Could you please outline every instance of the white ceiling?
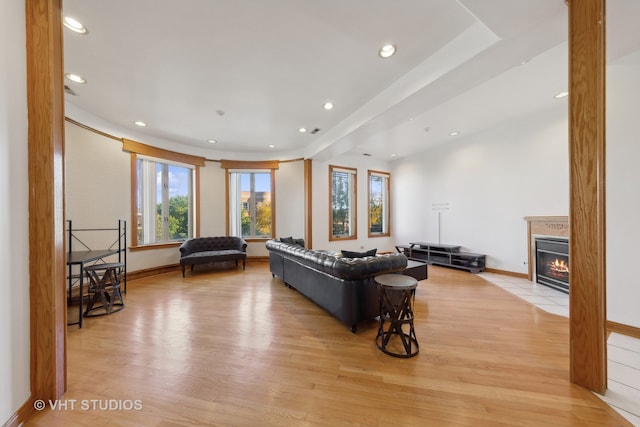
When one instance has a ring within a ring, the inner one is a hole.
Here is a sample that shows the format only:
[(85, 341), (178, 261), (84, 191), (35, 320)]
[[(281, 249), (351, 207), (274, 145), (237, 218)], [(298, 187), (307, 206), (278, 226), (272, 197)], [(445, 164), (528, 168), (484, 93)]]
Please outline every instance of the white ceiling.
[[(214, 159), (323, 158), (345, 154), (369, 154), (382, 159), (400, 158), (453, 139), (448, 133), (458, 129), (460, 139), (504, 121), (558, 106), (552, 95), (567, 89), (567, 8), (563, 0), (112, 0), (64, 0), (64, 14), (82, 22), (90, 31), (83, 36), (64, 29), (64, 72), (79, 74), (87, 79), (87, 84), (66, 83), (78, 96), (67, 95), (67, 116), (113, 134)], [(397, 45), (397, 54), (388, 60), (377, 57), (378, 48), (389, 41)], [(320, 129), (316, 134), (300, 134), (297, 128)], [(322, 104), (329, 100), (336, 105), (332, 111), (323, 111)], [(142, 129), (132, 123), (142, 119), (148, 126)], [(212, 138), (219, 142), (212, 145), (206, 141)]]

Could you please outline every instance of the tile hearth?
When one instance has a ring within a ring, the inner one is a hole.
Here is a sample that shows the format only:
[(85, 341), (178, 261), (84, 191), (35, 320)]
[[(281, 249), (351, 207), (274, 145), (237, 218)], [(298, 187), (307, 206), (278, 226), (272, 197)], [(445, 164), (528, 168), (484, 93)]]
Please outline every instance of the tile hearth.
[[(617, 411), (635, 426), (640, 426), (640, 340), (611, 332), (607, 342), (608, 368), (608, 389), (605, 396), (595, 394)], [(484, 272), (478, 275), (499, 287), (536, 306), (550, 313), (562, 316), (569, 317), (569, 296), (562, 292), (526, 279), (492, 273)]]

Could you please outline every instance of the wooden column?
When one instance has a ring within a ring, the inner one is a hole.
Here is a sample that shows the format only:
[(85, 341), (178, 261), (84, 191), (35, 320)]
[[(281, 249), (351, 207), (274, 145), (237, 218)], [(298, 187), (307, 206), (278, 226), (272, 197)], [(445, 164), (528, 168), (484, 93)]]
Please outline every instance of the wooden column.
[(570, 188), (570, 213), (569, 217), (571, 278), (570, 297), (570, 373), (572, 382), (599, 393), (604, 393), (607, 386), (606, 325), (605, 210), (605, 0), (571, 0), (569, 6), (569, 132)]
[(304, 184), (305, 224), (305, 243), (308, 249), (313, 247), (312, 236), (312, 211), (313, 207), (312, 198), (312, 159), (304, 159)]
[(65, 354), (66, 326), (64, 223), (64, 121), (62, 51), (61, 0), (26, 0), (27, 52), (28, 137), (29, 179), (29, 249), (30, 277), (31, 363), (31, 380), (32, 396), (36, 399), (58, 399), (66, 389)]

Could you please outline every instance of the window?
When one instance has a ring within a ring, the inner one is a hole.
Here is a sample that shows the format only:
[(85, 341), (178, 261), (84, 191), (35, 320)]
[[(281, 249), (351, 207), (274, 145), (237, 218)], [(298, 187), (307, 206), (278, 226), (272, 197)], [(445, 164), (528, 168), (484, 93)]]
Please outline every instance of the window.
[(193, 194), (194, 180), (194, 166), (168, 163), (162, 160), (143, 157), (137, 157), (136, 173), (137, 177), (137, 245), (144, 245), (184, 240), (194, 236)]
[(230, 235), (246, 238), (273, 238), (273, 233), (274, 213), (272, 208), (273, 180), (272, 171), (229, 171), (229, 213)]
[(197, 195), (199, 186), (199, 167), (204, 166), (204, 158), (161, 149), (123, 138), (123, 150), (131, 153), (131, 208), (132, 224), (136, 227), (131, 234), (131, 249), (153, 248), (162, 245), (176, 246), (185, 239), (197, 236), (199, 232)]
[(368, 205), (369, 215), (369, 237), (386, 236), (390, 236), (390, 205), (389, 201), (390, 185), (390, 174), (383, 172), (368, 170), (368, 177), (369, 201)]
[(350, 239), (357, 239), (357, 210), (356, 193), (357, 169), (347, 168), (330, 165), (330, 226), (330, 233), (329, 240)]
[(248, 240), (253, 239), (266, 239), (275, 237), (275, 220), (276, 216), (275, 207), (275, 172), (279, 167), (279, 161), (244, 161), (222, 160), (221, 165), (227, 172), (227, 234), (244, 238)]

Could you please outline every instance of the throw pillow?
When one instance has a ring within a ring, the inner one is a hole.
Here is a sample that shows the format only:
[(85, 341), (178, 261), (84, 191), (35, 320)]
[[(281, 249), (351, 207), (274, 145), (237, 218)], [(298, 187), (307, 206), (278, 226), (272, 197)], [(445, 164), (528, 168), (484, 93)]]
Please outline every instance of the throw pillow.
[(369, 256), (375, 256), (377, 251), (377, 248), (375, 248), (365, 252), (359, 252), (344, 250), (341, 251), (343, 257), (352, 258), (361, 258)]
[(296, 244), (295, 239), (294, 241), (293, 237), (282, 237), (284, 238), (280, 238), (280, 241), (284, 243), (291, 244)]

